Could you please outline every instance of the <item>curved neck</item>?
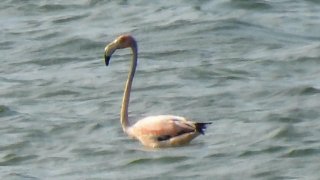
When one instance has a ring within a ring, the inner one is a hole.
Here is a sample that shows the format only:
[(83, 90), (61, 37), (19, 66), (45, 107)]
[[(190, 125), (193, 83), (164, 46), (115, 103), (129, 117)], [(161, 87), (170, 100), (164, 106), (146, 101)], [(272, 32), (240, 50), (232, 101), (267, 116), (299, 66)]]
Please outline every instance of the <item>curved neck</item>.
[(126, 132), (127, 129), (130, 125), (128, 118), (128, 108), (130, 97), (130, 93), (134, 76), (137, 64), (137, 45), (134, 41), (131, 47), (133, 56), (132, 54), (132, 56), (131, 67), (128, 76), (125, 86), (122, 102), (120, 117), (121, 124), (124, 131)]

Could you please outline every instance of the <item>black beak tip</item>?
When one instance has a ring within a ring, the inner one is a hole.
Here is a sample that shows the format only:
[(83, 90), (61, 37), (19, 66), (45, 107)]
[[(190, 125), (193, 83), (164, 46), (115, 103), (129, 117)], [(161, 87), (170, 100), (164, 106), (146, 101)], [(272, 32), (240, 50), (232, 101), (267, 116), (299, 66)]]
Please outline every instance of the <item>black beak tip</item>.
[(108, 56), (105, 56), (105, 63), (107, 67), (109, 64), (110, 58), (112, 57)]

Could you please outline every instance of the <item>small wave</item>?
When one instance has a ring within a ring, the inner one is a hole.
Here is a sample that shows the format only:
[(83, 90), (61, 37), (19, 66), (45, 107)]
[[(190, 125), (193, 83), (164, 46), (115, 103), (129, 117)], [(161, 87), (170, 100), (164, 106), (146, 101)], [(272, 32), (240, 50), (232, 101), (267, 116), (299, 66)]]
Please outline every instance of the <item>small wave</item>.
[(15, 114), (15, 111), (12, 111), (9, 107), (4, 105), (0, 105), (0, 117), (7, 116), (14, 114)]
[(105, 156), (117, 154), (117, 151), (115, 150), (102, 149), (92, 148), (75, 148), (77, 149), (73, 149), (71, 152), (76, 154), (82, 157), (87, 156)]
[(38, 180), (39, 178), (29, 175), (20, 173), (11, 173), (7, 175), (6, 174), (5, 179), (17, 179), (32, 180)]
[(247, 150), (240, 154), (239, 156), (242, 157), (257, 155), (261, 154), (265, 154), (276, 153), (284, 150), (288, 148), (287, 147), (281, 146), (271, 146), (264, 149), (258, 150)]
[(56, 19), (51, 22), (58, 24), (65, 23), (66, 23), (77, 20), (85, 18), (89, 16), (89, 14), (85, 14), (81, 15), (75, 15), (63, 16)]
[(58, 90), (58, 91), (43, 93), (45, 94), (41, 94), (37, 97), (42, 97), (46, 98), (60, 96), (77, 96), (81, 93), (69, 90)]
[(288, 152), (283, 155), (283, 157), (304, 157), (308, 156), (319, 155), (320, 153), (320, 149), (318, 148), (305, 148), (301, 149), (292, 149), (288, 151)]
[(303, 95), (311, 95), (320, 93), (320, 89), (319, 89), (312, 87), (302, 87), (300, 90), (300, 94)]
[(75, 59), (76, 58), (60, 57), (62, 58), (58, 57), (52, 57), (50, 58), (49, 56), (49, 58), (33, 60), (32, 60), (27, 63), (30, 63), (42, 66), (55, 65), (62, 64), (74, 61)]
[(273, 131), (269, 133), (269, 137), (277, 139), (282, 138), (296, 138), (300, 136), (298, 132), (296, 131), (292, 125), (288, 125), (286, 126), (285, 126), (278, 128)]
[[(31, 63), (43, 66), (53, 65), (57, 65), (82, 61), (87, 61), (88, 59), (85, 54), (81, 55), (81, 51), (82, 53), (84, 49), (85, 51), (91, 50), (96, 51), (94, 50), (99, 49), (104, 45), (99, 42), (93, 41), (88, 39), (75, 37), (71, 38), (62, 40), (53, 44), (49, 46), (40, 47), (33, 51), (32, 50), (33, 55), (35, 55), (40, 58), (37, 58), (33, 59), (27, 62), (27, 63)], [(61, 51), (62, 52), (66, 53), (63, 55), (61, 55)], [(75, 57), (74, 54), (78, 54)], [(49, 39), (53, 37), (48, 37)]]
[(250, 10), (267, 10), (272, 8), (271, 4), (270, 4), (265, 1), (246, 0), (230, 0), (232, 1), (228, 2), (229, 5), (236, 8), (240, 8)]
[(294, 123), (301, 122), (301, 119), (294, 116), (287, 116), (276, 114), (270, 114), (265, 118), (269, 120), (267, 121), (275, 121), (285, 123)]
[(40, 5), (42, 6), (38, 7), (44, 11), (48, 11), (46, 12), (51, 11), (59, 11), (69, 8), (65, 5), (57, 4), (43, 4), (45, 5)]
[(19, 156), (16, 154), (8, 154), (4, 156), (0, 162), (0, 166), (7, 166), (11, 165), (20, 164), (26, 161), (34, 159), (38, 157), (37, 155), (33, 155)]
[(320, 89), (314, 88), (316, 87), (308, 86), (296, 86), (298, 87), (293, 87), (282, 90), (277, 93), (278, 94), (288, 96), (301, 96), (314, 95), (320, 93)]
[(172, 163), (184, 161), (188, 159), (188, 157), (184, 156), (168, 157), (167, 155), (166, 157), (154, 158), (142, 158), (131, 160), (131, 161), (127, 163), (127, 165), (131, 165), (144, 164), (148, 164), (152, 163), (150, 164), (157, 163), (155, 164), (161, 163), (159, 164), (166, 163)]
[(14, 46), (15, 42), (11, 41), (4, 41), (0, 42), (0, 50), (5, 50), (12, 49)]
[(229, 155), (226, 153), (212, 153), (204, 157), (207, 158), (221, 158), (226, 157)]
[(9, 108), (3, 105), (0, 105), (0, 114), (4, 113), (9, 111)]
[(15, 142), (15, 143), (2, 146), (0, 151), (11, 150), (17, 149), (21, 149), (27, 146), (28, 144), (29, 146), (29, 142), (27, 141), (22, 141), (20, 142)]

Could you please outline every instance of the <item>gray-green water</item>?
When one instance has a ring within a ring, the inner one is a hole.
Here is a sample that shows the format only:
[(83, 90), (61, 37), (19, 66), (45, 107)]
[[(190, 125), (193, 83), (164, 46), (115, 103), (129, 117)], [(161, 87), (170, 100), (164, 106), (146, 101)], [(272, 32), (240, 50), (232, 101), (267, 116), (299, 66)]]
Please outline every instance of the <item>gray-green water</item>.
[[(115, 1), (83, 0), (79, 1), (1, 0), (0, 5), (0, 63), (0, 179), (271, 179), (299, 179), (320, 180), (320, 120), (320, 0), (227, 0), (205, 1)], [(166, 114), (180, 115), (200, 121), (213, 121), (206, 135), (197, 138), (189, 145), (184, 147), (154, 150), (144, 148), (136, 141), (131, 140), (122, 132), (119, 121), (120, 102), (131, 55), (129, 50), (116, 51), (109, 68), (104, 66), (103, 57), (104, 46), (122, 33), (130, 33), (136, 37), (139, 47), (139, 62), (130, 103), (130, 116), (132, 121), (149, 115)]]

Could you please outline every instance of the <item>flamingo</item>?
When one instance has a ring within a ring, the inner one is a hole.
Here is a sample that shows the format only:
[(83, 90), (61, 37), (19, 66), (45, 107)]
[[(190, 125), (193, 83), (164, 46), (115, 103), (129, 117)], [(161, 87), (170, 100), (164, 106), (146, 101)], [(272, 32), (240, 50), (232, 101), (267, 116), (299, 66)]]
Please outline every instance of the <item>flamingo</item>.
[(212, 123), (202, 123), (194, 122), (183, 117), (171, 115), (164, 115), (150, 116), (142, 119), (133, 124), (130, 123), (128, 119), (128, 108), (131, 88), (137, 64), (138, 53), (138, 49), (136, 40), (130, 35), (121, 35), (112, 42), (107, 45), (104, 53), (106, 66), (108, 66), (112, 55), (117, 49), (131, 48), (132, 52), (132, 57), (131, 66), (125, 86), (120, 115), (120, 120), (122, 127), (123, 131), (128, 134), (129, 137), (139, 140), (144, 146), (154, 148), (174, 147), (188, 144), (192, 140), (200, 134), (204, 135), (206, 125)]

